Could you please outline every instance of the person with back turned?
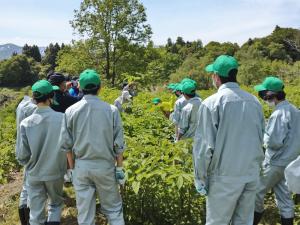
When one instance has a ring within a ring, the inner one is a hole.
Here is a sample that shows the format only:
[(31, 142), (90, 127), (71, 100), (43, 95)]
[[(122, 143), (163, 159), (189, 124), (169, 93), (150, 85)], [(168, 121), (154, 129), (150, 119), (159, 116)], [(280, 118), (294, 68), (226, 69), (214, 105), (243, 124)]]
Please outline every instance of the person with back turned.
[(236, 79), (238, 71), (238, 62), (234, 57), (226, 55), (222, 55), (215, 59), (213, 64), (207, 66), (206, 71), (212, 74), (213, 84), (219, 90), (214, 94), (203, 101), (199, 108), (198, 117), (198, 123), (194, 139), (193, 158), (195, 170), (195, 185), (198, 192), (203, 195), (207, 195), (206, 214), (206, 225), (227, 225), (230, 223), (236, 225), (252, 224), (257, 181), (259, 176), (261, 163), (263, 159), (263, 133), (264, 119), (261, 105), (256, 97), (240, 89)]
[[(75, 167), (72, 173), (73, 177), (73, 184), (76, 194), (76, 200), (78, 212), (78, 225), (95, 225), (96, 201), (96, 195), (100, 196), (101, 210), (107, 218), (110, 225), (124, 225), (122, 202), (118, 184), (123, 185), (125, 181), (125, 177), (123, 167), (123, 152), (125, 148), (124, 144), (123, 129), (120, 114), (116, 107), (103, 101), (97, 96), (100, 90), (101, 81), (99, 76), (96, 71), (88, 69), (84, 71), (80, 74), (79, 83), (84, 95), (81, 100), (67, 109), (65, 114), (62, 131), (59, 141), (62, 150), (67, 152), (67, 158), (73, 158), (69, 156), (74, 154), (75, 162)], [(73, 163), (70, 163), (72, 169)]]
[[(61, 213), (63, 205), (63, 177), (66, 171), (67, 158), (58, 145), (57, 141), (59, 138), (63, 117), (62, 113), (56, 112), (49, 107), (52, 101), (54, 90), (53, 86), (46, 80), (41, 80), (32, 85), (33, 98), (37, 105), (37, 108), (32, 115), (28, 117), (21, 122), (19, 130), (20, 142), (20, 146), (17, 153), (17, 159), (21, 165), (25, 166), (26, 176), (26, 185), (28, 192), (30, 207), (30, 225), (39, 225), (43, 224), (52, 225), (60, 225)], [(45, 208), (48, 199), (48, 218), (46, 221)]]

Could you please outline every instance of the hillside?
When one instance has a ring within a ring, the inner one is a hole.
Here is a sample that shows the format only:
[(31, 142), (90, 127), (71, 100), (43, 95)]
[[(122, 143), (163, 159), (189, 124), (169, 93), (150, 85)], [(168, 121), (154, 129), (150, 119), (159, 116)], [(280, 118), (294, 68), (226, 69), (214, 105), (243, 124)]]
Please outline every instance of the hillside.
[[(125, 188), (121, 190), (124, 203), (124, 213), (127, 225), (187, 225), (204, 224), (205, 216), (205, 199), (197, 194), (193, 182), (193, 169), (191, 151), (192, 147), (190, 141), (181, 141), (175, 144), (171, 140), (174, 131), (173, 127), (160, 111), (152, 110), (151, 98), (158, 97), (167, 102), (170, 98), (170, 94), (159, 88), (156, 92), (142, 91), (134, 98), (132, 106), (127, 105), (126, 113), (121, 114), (126, 138), (127, 148), (125, 152), (125, 165), (127, 180)], [(17, 207), (21, 182), (22, 171), (15, 159), (14, 149), (15, 137), (15, 109), (18, 102), (24, 94), (28, 94), (28, 89), (10, 89), (0, 89), (0, 96), (6, 96), (0, 108), (0, 200), (0, 225), (18, 225)], [(62, 215), (62, 225), (77, 225), (76, 218), (77, 214), (73, 186), (68, 186), (64, 188), (65, 205)], [(266, 212), (262, 222), (267, 225), (275, 225), (280, 222), (279, 215), (271, 192), (266, 196)], [(103, 87), (100, 95), (102, 100), (112, 103), (119, 94), (118, 90)], [(286, 90), (290, 101), (299, 107), (300, 103), (299, 95), (300, 91), (299, 86), (288, 86)], [(97, 224), (105, 224), (99, 210), (99, 204), (97, 204)], [(201, 91), (198, 94), (204, 99), (216, 90)], [(300, 209), (298, 204), (296, 208), (296, 220), (295, 224), (299, 224)], [(270, 110), (264, 105), (265, 117), (269, 116)], [(242, 87), (253, 93), (253, 87)]]

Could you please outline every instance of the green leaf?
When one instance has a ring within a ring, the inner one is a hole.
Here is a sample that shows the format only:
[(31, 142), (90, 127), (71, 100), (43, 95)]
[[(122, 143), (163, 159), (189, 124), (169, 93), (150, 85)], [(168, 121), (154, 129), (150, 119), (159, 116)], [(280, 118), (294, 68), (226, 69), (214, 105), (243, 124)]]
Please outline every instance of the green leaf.
[(132, 183), (132, 187), (135, 194), (138, 194), (140, 186), (140, 182), (133, 181), (135, 182)]
[(178, 189), (182, 189), (181, 188), (183, 185), (183, 177), (181, 176), (179, 176), (177, 181), (177, 185)]

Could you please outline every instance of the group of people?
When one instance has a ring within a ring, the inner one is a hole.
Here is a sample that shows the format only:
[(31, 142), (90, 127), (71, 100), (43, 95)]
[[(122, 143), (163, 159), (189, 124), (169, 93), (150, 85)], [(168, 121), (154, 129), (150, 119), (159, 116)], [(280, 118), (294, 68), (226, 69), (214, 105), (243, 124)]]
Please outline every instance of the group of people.
[[(222, 55), (204, 69), (212, 76), (213, 84), (219, 91), (203, 101), (196, 94), (196, 83), (189, 79), (183, 79), (179, 84), (171, 84), (166, 87), (172, 90), (178, 98), (176, 102), (170, 119), (175, 125), (176, 141), (185, 138), (194, 138), (193, 157), (196, 190), (202, 195), (207, 196), (206, 225), (249, 224), (257, 225), (261, 219), (264, 211), (264, 198), (267, 192), (273, 189), (283, 225), (293, 225), (294, 213), (294, 204), (291, 192), (300, 193), (300, 111), (285, 99), (284, 85), (282, 80), (274, 76), (268, 76), (261, 85), (254, 86), (259, 96), (273, 111), (265, 127), (265, 122), (261, 104), (256, 97), (242, 90), (237, 83), (238, 63), (234, 57), (226, 55)], [(153, 104), (160, 104), (160, 101), (153, 99)]]
[[(125, 174), (123, 168), (123, 152), (125, 148), (122, 123), (119, 111), (116, 107), (99, 99), (98, 95), (101, 85), (100, 77), (95, 70), (85, 70), (80, 74), (79, 82), (83, 97), (79, 98), (73, 97), (65, 90), (66, 82), (62, 74), (54, 73), (49, 76), (47, 80), (38, 80), (32, 87), (33, 98), (26, 96), (19, 105), (17, 109), (17, 133), (16, 156), (20, 164), (25, 166), (24, 175), (24, 183), (20, 198), (19, 212), (21, 224), (25, 225), (56, 225), (60, 224), (61, 215), (63, 204), (63, 191), (64, 175), (68, 172), (72, 180), (76, 195), (76, 201), (78, 212), (78, 224), (83, 225), (90, 225), (95, 224), (96, 196), (100, 195), (101, 209), (111, 225), (124, 225), (121, 196), (119, 190), (119, 185), (123, 185), (125, 181)], [(48, 201), (48, 216), (46, 219), (45, 206)]]
[[(175, 142), (188, 138), (194, 138), (193, 153), (194, 174), (196, 190), (202, 195), (207, 196), (206, 212), (206, 225), (245, 224), (254, 225), (259, 223), (264, 211), (264, 195), (273, 188), (283, 225), (293, 225), (294, 213), (294, 205), (291, 192), (300, 193), (300, 156), (300, 111), (285, 99), (284, 85), (281, 79), (274, 76), (267, 77), (261, 84), (254, 87), (259, 96), (274, 110), (265, 127), (265, 122), (262, 106), (256, 97), (242, 90), (237, 83), (238, 63), (234, 56), (222, 55), (204, 69), (211, 75), (213, 84), (219, 91), (203, 101), (196, 93), (197, 83), (189, 78), (183, 79), (180, 83), (167, 85), (176, 96), (177, 100), (170, 99), (175, 108), (164, 114), (175, 124)], [(131, 84), (124, 84), (121, 96), (117, 98), (113, 106), (99, 99), (98, 95), (101, 85), (100, 77), (95, 70), (86, 70), (81, 73), (78, 81), (82, 95), (74, 98), (65, 92), (65, 81), (62, 74), (54, 73), (48, 76), (48, 80), (40, 80), (32, 86), (33, 98), (25, 97), (17, 109), (17, 136), (16, 155), (20, 164), (25, 166), (23, 190), (20, 197), (20, 219), (23, 225), (27, 224), (36, 225), (44, 224), (53, 225), (60, 224), (60, 220), (63, 201), (62, 191), (63, 187), (63, 178), (66, 173), (72, 178), (75, 191), (79, 225), (95, 225), (96, 195), (100, 196), (101, 208), (110, 225), (124, 225), (121, 196), (118, 187), (126, 182), (123, 166), (123, 152), (125, 148), (122, 124), (120, 114), (124, 102), (132, 101)], [(158, 106), (170, 109), (158, 98), (154, 98), (153, 103)], [(47, 198), (49, 198), (47, 220), (44, 213)]]

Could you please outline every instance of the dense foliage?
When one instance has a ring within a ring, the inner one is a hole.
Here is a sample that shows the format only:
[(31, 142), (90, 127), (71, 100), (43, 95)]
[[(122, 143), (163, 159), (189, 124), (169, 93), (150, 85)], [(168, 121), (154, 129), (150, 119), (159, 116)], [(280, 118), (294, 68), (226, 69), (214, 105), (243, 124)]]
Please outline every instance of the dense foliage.
[[(151, 92), (141, 92), (134, 99), (133, 103), (125, 106), (126, 113), (122, 114), (124, 128), (126, 137), (127, 149), (125, 153), (125, 166), (128, 179), (125, 187), (121, 191), (124, 201), (124, 211), (126, 219), (126, 224), (139, 225), (155, 225), (204, 224), (205, 218), (205, 199), (196, 193), (193, 183), (193, 168), (191, 150), (191, 141), (181, 141), (176, 144), (172, 143), (174, 128), (164, 116), (162, 112), (152, 110), (152, 106), (151, 99), (158, 96), (164, 101), (168, 101), (171, 94), (166, 92), (159, 87), (157, 91)], [(14, 150), (15, 136), (15, 109), (23, 94), (28, 93), (28, 89), (23, 89), (20, 91), (9, 89), (2, 89), (0, 92), (0, 101), (2, 105), (0, 108), (0, 166), (0, 183), (6, 182), (9, 178), (10, 172), (21, 169), (15, 160)], [(274, 205), (274, 200), (270, 195), (266, 203), (267, 205), (266, 222), (273, 224), (278, 220), (278, 215)], [(300, 103), (299, 95), (300, 91), (299, 86), (291, 86), (287, 87), (288, 99), (299, 107)], [(103, 88), (100, 94), (101, 98), (111, 103), (121, 93), (115, 89)], [(212, 94), (215, 90), (199, 91), (200, 95), (203, 99)], [(264, 104), (265, 115), (269, 116), (271, 112)], [(249, 87), (246, 90), (253, 92), (253, 88)], [(299, 218), (299, 208), (297, 208), (297, 214)]]

